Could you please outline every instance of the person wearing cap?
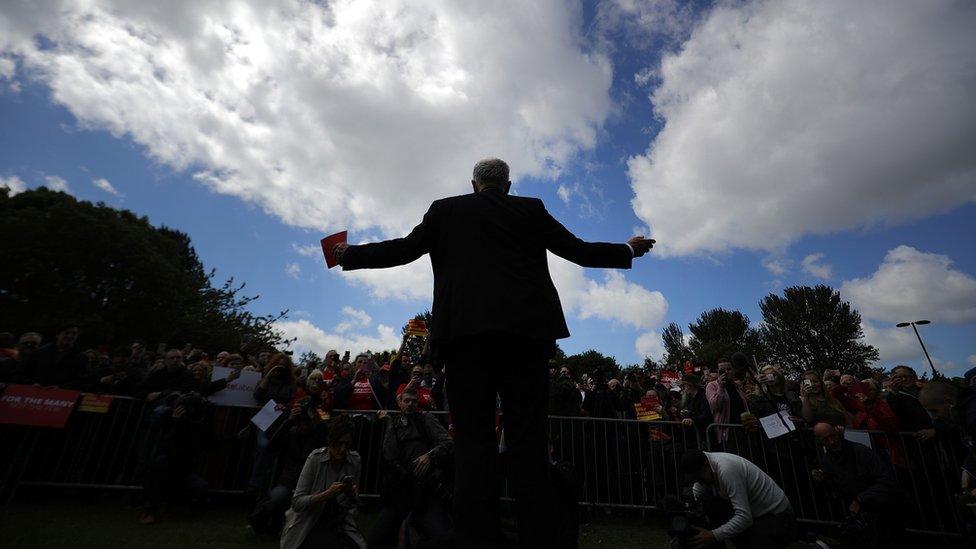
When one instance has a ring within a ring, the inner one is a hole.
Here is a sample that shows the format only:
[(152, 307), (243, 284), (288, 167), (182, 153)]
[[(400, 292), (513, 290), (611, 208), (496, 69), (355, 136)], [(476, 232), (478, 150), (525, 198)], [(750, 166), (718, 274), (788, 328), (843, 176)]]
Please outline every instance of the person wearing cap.
[(792, 507), (784, 492), (769, 476), (753, 463), (735, 454), (689, 450), (682, 455), (680, 469), (687, 481), (694, 482), (693, 491), (695, 498), (700, 501), (710, 524), (721, 524), (710, 530), (697, 527), (698, 532), (690, 541), (690, 547), (702, 547), (731, 540), (737, 548), (784, 548), (789, 546), (794, 537), (794, 516)]
[(712, 422), (713, 414), (704, 392), (701, 388), (701, 378), (695, 374), (685, 374), (680, 382), (681, 390), (681, 396), (679, 406), (679, 414), (682, 424), (686, 427), (694, 426), (704, 438), (705, 430)]

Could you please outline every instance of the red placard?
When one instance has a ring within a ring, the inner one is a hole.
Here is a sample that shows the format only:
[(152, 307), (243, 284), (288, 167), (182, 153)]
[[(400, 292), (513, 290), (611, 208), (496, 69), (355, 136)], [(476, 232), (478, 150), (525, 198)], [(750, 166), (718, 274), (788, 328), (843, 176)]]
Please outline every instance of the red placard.
[(426, 323), (421, 319), (413, 319), (408, 322), (407, 327), (407, 331), (408, 335), (414, 335), (421, 336), (425, 337), (429, 335), (428, 329)]
[(78, 412), (103, 413), (107, 413), (114, 398), (112, 395), (84, 394), (78, 408)]
[(636, 419), (643, 421), (649, 421), (658, 420), (663, 417), (658, 413), (657, 408), (660, 404), (660, 400), (657, 395), (647, 395), (642, 397), (640, 402), (634, 404)]
[(80, 393), (76, 391), (25, 385), (9, 384), (0, 396), (0, 423), (44, 427), (63, 428), (71, 414)]
[(342, 231), (323, 238), (320, 242), (326, 260), (327, 266), (330, 269), (337, 265), (337, 261), (334, 252), (335, 246), (341, 243), (347, 243), (347, 231)]
[(680, 382), (681, 376), (679, 372), (671, 370), (664, 370), (660, 374), (661, 383), (666, 385), (671, 384), (676, 384)]

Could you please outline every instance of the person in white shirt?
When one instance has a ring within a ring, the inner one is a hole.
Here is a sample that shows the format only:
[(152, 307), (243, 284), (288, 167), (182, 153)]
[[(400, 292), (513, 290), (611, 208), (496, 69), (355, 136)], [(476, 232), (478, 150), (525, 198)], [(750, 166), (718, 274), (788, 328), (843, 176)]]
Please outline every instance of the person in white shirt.
[(733, 454), (705, 452), (698, 450), (688, 450), (681, 458), (681, 470), (689, 481), (694, 481), (693, 491), (696, 499), (702, 502), (705, 513), (711, 523), (720, 523), (722, 519), (727, 521), (712, 529), (697, 528), (698, 532), (691, 540), (691, 547), (703, 547), (716, 542), (723, 544), (725, 540), (731, 540), (737, 548), (786, 548), (793, 539), (794, 517), (791, 505), (781, 488), (761, 469), (746, 459)]

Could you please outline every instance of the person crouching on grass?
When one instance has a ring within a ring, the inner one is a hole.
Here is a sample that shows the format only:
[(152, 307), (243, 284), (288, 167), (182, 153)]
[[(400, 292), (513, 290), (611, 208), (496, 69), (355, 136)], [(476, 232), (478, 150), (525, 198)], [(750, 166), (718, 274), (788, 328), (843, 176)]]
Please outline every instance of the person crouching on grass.
[(282, 535), (280, 545), (282, 549), (299, 549), (325, 547), (341, 549), (365, 549), (367, 545), (355, 522), (354, 516), (358, 502), (358, 483), (361, 471), (361, 460), (358, 453), (350, 450), (353, 443), (353, 424), (349, 417), (343, 414), (330, 420), (326, 447), (315, 450), (310, 454), (303, 468), (293, 495), (291, 508), (286, 514), (286, 522)]

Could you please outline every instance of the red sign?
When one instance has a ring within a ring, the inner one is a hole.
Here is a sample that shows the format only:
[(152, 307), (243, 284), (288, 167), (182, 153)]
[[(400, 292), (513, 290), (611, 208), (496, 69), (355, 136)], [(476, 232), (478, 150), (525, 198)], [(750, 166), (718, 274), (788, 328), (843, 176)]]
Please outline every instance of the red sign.
[(26, 425), (44, 427), (63, 428), (69, 417), (80, 394), (78, 391), (10, 384), (5, 389), (0, 398), (0, 423), (7, 424)]
[(666, 385), (679, 383), (681, 379), (681, 374), (676, 371), (668, 370), (660, 372), (660, 376), (661, 382)]
[(80, 403), (78, 406), (78, 411), (82, 412), (101, 413), (107, 413), (109, 409), (114, 397), (111, 395), (84, 394)]
[(634, 404), (636, 419), (643, 421), (649, 421), (658, 420), (662, 418), (657, 409), (660, 405), (660, 401), (657, 395), (649, 395), (642, 397), (640, 402)]
[(408, 322), (407, 327), (407, 331), (408, 335), (414, 335), (421, 336), (425, 337), (429, 335), (428, 329), (426, 323), (421, 319), (413, 319)]

